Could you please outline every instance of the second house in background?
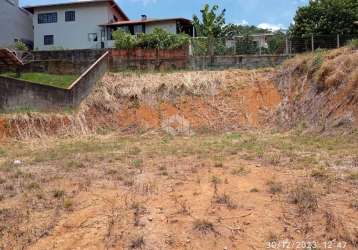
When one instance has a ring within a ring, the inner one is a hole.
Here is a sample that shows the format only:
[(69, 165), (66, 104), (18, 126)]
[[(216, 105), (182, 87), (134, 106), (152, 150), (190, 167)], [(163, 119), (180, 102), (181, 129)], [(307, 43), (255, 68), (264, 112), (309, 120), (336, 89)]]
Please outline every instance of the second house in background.
[(48, 50), (56, 48), (61, 49), (85, 49), (110, 48), (115, 44), (112, 40), (112, 32), (118, 28), (123, 28), (134, 34), (146, 32), (151, 32), (154, 28), (158, 27), (174, 33), (184, 32), (192, 35), (192, 26), (191, 21), (183, 18), (159, 19), (147, 19), (144, 15), (139, 21), (130, 21), (126, 14), (122, 10), (113, 0), (94, 0), (90, 1), (81, 1), (59, 4), (29, 6), (24, 8), (33, 14), (34, 38), (34, 49), (41, 50)]

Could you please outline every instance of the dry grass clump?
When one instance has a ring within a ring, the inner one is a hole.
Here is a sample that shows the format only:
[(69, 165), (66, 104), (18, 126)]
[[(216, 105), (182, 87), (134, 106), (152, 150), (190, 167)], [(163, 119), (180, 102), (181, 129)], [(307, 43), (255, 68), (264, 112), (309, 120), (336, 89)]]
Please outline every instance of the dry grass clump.
[(145, 246), (145, 242), (144, 237), (143, 235), (138, 235), (134, 237), (131, 241), (130, 245), (130, 249), (141, 249)]
[(193, 223), (193, 229), (203, 234), (208, 234), (212, 232), (215, 232), (214, 224), (209, 221), (205, 219), (196, 219)]
[(357, 72), (358, 66), (358, 52), (353, 50), (349, 54), (348, 50), (347, 53), (341, 54), (331, 59), (325, 60), (323, 61), (322, 65), (315, 74), (314, 78), (317, 84), (322, 88), (327, 89), (341, 85), (355, 80)]
[(292, 188), (289, 193), (289, 198), (292, 203), (297, 205), (301, 214), (304, 214), (310, 212), (315, 212), (318, 207), (318, 194), (314, 187), (313, 183), (310, 181), (305, 181), (300, 183), (296, 183)]
[(340, 49), (329, 51), (324, 51), (320, 50), (314, 53), (309, 53), (298, 55), (291, 59), (286, 61), (281, 68), (278, 78), (279, 82), (290, 77), (301, 77), (312, 81), (319, 90), (325, 90), (330, 88), (339, 86), (342, 84), (351, 83), (357, 87), (358, 73), (358, 51), (351, 47), (346, 47)]
[(97, 90), (86, 100), (86, 104), (90, 106), (95, 106), (112, 112), (118, 109), (118, 105), (120, 102), (120, 98), (129, 98), (132, 100), (145, 101), (151, 103), (155, 103), (157, 98), (169, 100), (182, 95), (192, 95), (199, 96), (214, 95), (218, 92), (218, 88), (222, 87), (223, 83), (225, 80), (225, 74), (218, 71), (195, 71), (191, 72), (183, 72), (167, 73), (163, 74), (159, 73), (147, 73), (143, 74), (125, 73), (110, 73), (106, 74)]
[(224, 205), (229, 209), (236, 209), (238, 207), (236, 203), (233, 200), (228, 194), (224, 194), (220, 195), (217, 195), (215, 198), (215, 202), (218, 204)]
[(324, 217), (326, 224), (326, 231), (331, 239), (342, 240), (340, 241), (348, 242), (352, 245), (356, 247), (358, 246), (358, 236), (350, 229), (346, 225), (341, 216), (340, 216), (331, 210), (328, 210), (324, 212)]
[(63, 113), (17, 113), (4, 115), (4, 118), (7, 120), (6, 127), (10, 137), (21, 139), (40, 138), (44, 138), (55, 134), (60, 136), (69, 135), (87, 135), (95, 132), (95, 128), (90, 125), (92, 125), (88, 118), (85, 114), (85, 112), (80, 110), (77, 114)]
[(307, 53), (302, 55), (298, 55), (284, 63), (275, 78), (276, 84), (282, 96), (286, 97), (277, 110), (275, 118), (278, 126), (292, 128), (303, 122), (306, 124), (308, 129), (322, 129), (327, 130), (331, 129), (356, 127), (358, 95), (358, 50), (349, 47), (345, 47), (334, 50), (319, 50), (314, 53)]
[(282, 192), (283, 191), (283, 187), (282, 183), (272, 180), (268, 182), (267, 183), (267, 184), (269, 188), (269, 192), (272, 194), (277, 194)]

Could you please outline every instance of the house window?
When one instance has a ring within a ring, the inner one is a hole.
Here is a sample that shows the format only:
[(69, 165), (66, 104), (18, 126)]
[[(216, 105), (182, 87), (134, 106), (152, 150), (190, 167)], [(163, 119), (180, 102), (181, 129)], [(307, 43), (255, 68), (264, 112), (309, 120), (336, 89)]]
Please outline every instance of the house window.
[(54, 43), (54, 35), (45, 35), (44, 38), (44, 45), (53, 45)]
[(139, 34), (144, 33), (143, 29), (143, 25), (135, 25), (134, 28), (134, 34)]
[(65, 21), (67, 22), (71, 22), (75, 21), (75, 11), (66, 11), (65, 14)]
[(122, 26), (118, 28), (118, 29), (128, 33), (130, 33), (130, 31), (129, 26)]
[(98, 40), (98, 38), (97, 33), (89, 33), (88, 36), (88, 41), (91, 42), (97, 42)]
[(57, 23), (57, 13), (55, 12), (53, 13), (44, 13), (38, 14), (38, 22), (39, 24), (48, 23)]

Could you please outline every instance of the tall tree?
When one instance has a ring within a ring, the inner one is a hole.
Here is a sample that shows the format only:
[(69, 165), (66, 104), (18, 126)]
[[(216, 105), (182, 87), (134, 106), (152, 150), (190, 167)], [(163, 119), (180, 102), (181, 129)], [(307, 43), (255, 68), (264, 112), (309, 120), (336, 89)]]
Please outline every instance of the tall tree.
[(224, 9), (223, 9), (220, 14), (219, 10), (219, 6), (215, 5), (211, 8), (207, 3), (200, 12), (201, 12), (202, 15), (201, 20), (198, 16), (194, 15), (193, 18), (193, 23), (196, 30), (198, 36), (209, 37), (217, 37), (220, 35), (222, 28), (225, 23), (225, 14), (226, 10)]
[(358, 33), (357, 28), (353, 23), (358, 20), (358, 0), (310, 0), (309, 4), (298, 9), (294, 18), (294, 24), (289, 28), (289, 33), (294, 36), (301, 36), (309, 34), (345, 34), (350, 35)]
[(226, 10), (224, 8), (220, 13), (219, 9), (219, 5), (215, 5), (211, 8), (207, 3), (201, 11), (201, 21), (198, 16), (194, 15), (193, 18), (193, 22), (197, 35), (203, 37), (207, 37), (208, 51), (211, 56), (215, 55), (214, 54), (215, 46), (215, 38), (218, 38), (220, 35), (223, 27), (225, 23), (225, 14)]

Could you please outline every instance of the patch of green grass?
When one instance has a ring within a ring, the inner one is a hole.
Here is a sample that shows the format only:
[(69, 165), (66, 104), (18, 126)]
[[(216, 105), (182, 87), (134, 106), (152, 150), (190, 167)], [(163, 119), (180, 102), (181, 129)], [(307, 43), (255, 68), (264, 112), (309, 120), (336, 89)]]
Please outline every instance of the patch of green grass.
[(357, 181), (358, 179), (358, 171), (351, 170), (353, 171), (349, 172), (348, 177), (346, 177), (350, 180)]
[(21, 77), (17, 78), (15, 73), (11, 72), (1, 73), (0, 76), (1, 76), (19, 79), (27, 81), (44, 85), (52, 86), (60, 88), (66, 88), (70, 86), (76, 79), (79, 76), (75, 75), (69, 75), (61, 74), (63, 75), (53, 74), (43, 73), (31, 72), (27, 72), (21, 73)]
[(2, 157), (6, 156), (6, 150), (1, 148), (0, 149), (0, 157)]
[(70, 210), (73, 206), (73, 201), (67, 198), (65, 199), (64, 199), (63, 203), (63, 207), (68, 210)]

